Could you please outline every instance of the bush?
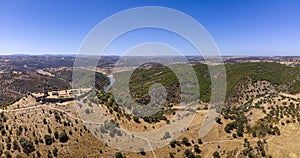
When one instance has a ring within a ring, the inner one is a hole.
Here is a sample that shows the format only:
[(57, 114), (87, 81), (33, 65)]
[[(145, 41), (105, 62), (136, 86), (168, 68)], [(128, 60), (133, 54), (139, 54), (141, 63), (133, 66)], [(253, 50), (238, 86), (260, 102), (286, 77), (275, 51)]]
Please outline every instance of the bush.
[(12, 156), (9, 151), (5, 151), (4, 153), (6, 157), (7, 158), (12, 158)]
[(44, 125), (45, 124), (47, 124), (47, 122), (45, 118), (43, 120)]
[(202, 140), (199, 138), (198, 140), (198, 144), (203, 144)]
[(66, 133), (67, 132), (63, 131), (59, 134), (59, 141), (63, 143), (67, 142), (69, 139), (69, 138)]
[(219, 151), (215, 151), (213, 154), (213, 157), (216, 158), (220, 158), (220, 156), (218, 152)]
[(36, 154), (38, 158), (41, 157), (41, 153), (38, 151), (36, 151)]
[(188, 158), (194, 158), (195, 156), (194, 155), (190, 150), (186, 149), (184, 153), (184, 155)]
[(54, 134), (55, 139), (58, 139), (59, 135), (57, 131), (55, 131)]
[(170, 143), (170, 146), (173, 148), (177, 147), (176, 146), (176, 140), (172, 140)]
[(231, 125), (233, 124), (227, 124), (224, 129), (226, 133), (231, 133), (231, 131), (233, 128)]
[(201, 153), (201, 151), (198, 145), (194, 145), (194, 151), (197, 153)]
[(256, 131), (252, 131), (252, 136), (255, 137), (256, 137)]
[(215, 120), (218, 124), (222, 124), (221, 119), (218, 117), (216, 117)]
[(51, 145), (53, 143), (53, 139), (50, 135), (47, 134), (44, 136), (45, 142), (46, 145)]
[(52, 152), (53, 152), (53, 154), (56, 158), (58, 155), (58, 149), (55, 147)]
[(175, 158), (174, 153), (169, 152), (171, 153), (169, 153), (169, 158)]
[(51, 151), (49, 149), (48, 152), (47, 157), (49, 158), (53, 158), (52, 155)]
[(121, 152), (116, 152), (115, 157), (116, 158), (127, 158), (124, 156), (123, 155)]
[(232, 134), (233, 138), (237, 138), (237, 136), (234, 132), (234, 134)]
[(22, 158), (22, 156), (18, 154), (17, 153), (16, 158)]
[(140, 117), (134, 116), (133, 115), (133, 119), (136, 123), (140, 123), (139, 118)]
[(19, 140), (19, 142), (20, 144), (23, 149), (23, 152), (27, 154), (28, 156), (31, 152), (35, 151), (35, 149), (33, 144), (34, 143), (29, 140), (23, 137)]
[(14, 139), (13, 144), (13, 150), (18, 150), (19, 152), (20, 148), (19, 145), (16, 139), (15, 141)]
[(48, 126), (48, 133), (51, 134), (52, 132), (51, 128)]
[(190, 146), (191, 144), (189, 142), (188, 138), (184, 137), (183, 139), (182, 137), (182, 143), (186, 146)]
[(139, 153), (144, 156), (146, 155), (146, 153), (143, 148), (140, 148), (140, 149)]

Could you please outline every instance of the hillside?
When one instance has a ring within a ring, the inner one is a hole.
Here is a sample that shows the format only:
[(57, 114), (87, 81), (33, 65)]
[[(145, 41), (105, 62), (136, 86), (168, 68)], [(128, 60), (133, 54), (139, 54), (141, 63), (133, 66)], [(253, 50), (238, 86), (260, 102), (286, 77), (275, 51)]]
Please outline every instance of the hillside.
[[(236, 86), (240, 86), (243, 82), (247, 82), (247, 79), (251, 78), (253, 82), (260, 81), (265, 81), (270, 83), (276, 90), (294, 93), (295, 94), (300, 92), (299, 86), (300, 80), (299, 81), (300, 73), (300, 67), (289, 67), (285, 65), (277, 63), (261, 62), (257, 63), (249, 63), (227, 64), (225, 65), (227, 80), (227, 98), (237, 95), (235, 89)], [(176, 96), (178, 101), (179, 88), (179, 84), (175, 74), (171, 70), (166, 67), (152, 67), (146, 70), (142, 68), (135, 70), (131, 78), (131, 92), (134, 97), (139, 101), (143, 98), (147, 103), (147, 98), (149, 98), (146, 93), (153, 82), (155, 81), (167, 86), (167, 91), (172, 93), (168, 96), (170, 101), (172, 102), (176, 101)], [(202, 64), (197, 64), (193, 66), (195, 71), (198, 78), (201, 97), (200, 100), (207, 102), (210, 100), (210, 74), (206, 65)]]
[(66, 81), (59, 78), (54, 77), (50, 76), (41, 75), (37, 73), (33, 72), (17, 72), (15, 73), (4, 73), (0, 74), (1, 81), (0, 86), (2, 90), (0, 93), (0, 105), (2, 106), (10, 104), (15, 101), (26, 95), (29, 92), (43, 92), (45, 88), (46, 89), (54, 90), (56, 89), (60, 90), (61, 89), (69, 89), (71, 88), (70, 84)]
[[(151, 84), (158, 82), (165, 86), (168, 93), (168, 101), (163, 109), (151, 117), (138, 117), (128, 113), (119, 106), (110, 92), (96, 91), (96, 95), (87, 95), (80, 99), (80, 107), (73, 101), (50, 103), (43, 103), (37, 102), (29, 95), (22, 98), (0, 110), (0, 133), (1, 139), (0, 156), (11, 157), (122, 157), (175, 157), (229, 157), (296, 157), (300, 155), (299, 151), (300, 119), (300, 100), (299, 81), (300, 71), (299, 67), (290, 67), (275, 63), (239, 63), (226, 65), (227, 79), (227, 88), (226, 105), (219, 117), (215, 118), (215, 122), (208, 134), (203, 137), (198, 136), (199, 129), (208, 112), (209, 106), (210, 84), (210, 75), (206, 65), (197, 63), (193, 66), (197, 75), (201, 92), (201, 100), (192, 121), (186, 129), (180, 133), (178, 138), (170, 140), (167, 145), (153, 151), (145, 151), (142, 147), (139, 152), (133, 152), (118, 150), (106, 143), (99, 140), (94, 136), (106, 136), (112, 140), (121, 139), (119, 129), (124, 129), (135, 132), (144, 132), (155, 131), (164, 126), (172, 124), (180, 109), (177, 105), (179, 101), (178, 97), (180, 88), (175, 74), (169, 69), (160, 65), (136, 69), (131, 77), (130, 88), (131, 95), (142, 105), (150, 101), (146, 93)], [(54, 86), (61, 86), (68, 82), (72, 73), (67, 69), (48, 69), (30, 75), (37, 76), (36, 82), (25, 78), (25, 74), (16, 74), (15, 81), (20, 78), (24, 82), (44, 85), (42, 78), (55, 78), (48, 75), (39, 74), (47, 72), (56, 76)], [(97, 117), (99, 108), (109, 121), (97, 126), (93, 131), (92, 124), (80, 117), (84, 113), (86, 117)], [(100, 87), (107, 85), (109, 79), (102, 74), (96, 75)], [(71, 95), (72, 90), (64, 89), (58, 91), (61, 97)], [(165, 132), (162, 139), (168, 140), (170, 133)], [(80, 82), (85, 80), (83, 72)], [(84, 89), (78, 92), (84, 94)], [(53, 92), (49, 97), (55, 97)], [(18, 87), (30, 88), (19, 85)], [(83, 103), (88, 103), (85, 107)]]

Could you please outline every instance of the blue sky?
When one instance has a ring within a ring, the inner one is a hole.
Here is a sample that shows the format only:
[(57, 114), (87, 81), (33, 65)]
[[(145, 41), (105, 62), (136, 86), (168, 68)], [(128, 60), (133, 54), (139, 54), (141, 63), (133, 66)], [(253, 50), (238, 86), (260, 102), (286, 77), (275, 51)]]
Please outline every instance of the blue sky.
[[(179, 1), (171, 0), (126, 0), (112, 0), (108, 1), (92, 0), (83, 1), (51, 0), (0, 0), (0, 54), (10, 54), (23, 53), (30, 54), (71, 53), (73, 54), (77, 52), (83, 39), (92, 28), (104, 19), (120, 11), (134, 7), (147, 6), (160, 6), (172, 8), (188, 14), (202, 24), (211, 35), (223, 55), (295, 55), (299, 56), (300, 52), (300, 1), (296, 0), (221, 0), (201, 1), (183, 0)], [(127, 46), (136, 44), (147, 41), (151, 42), (156, 41), (163, 42), (168, 39), (172, 39), (175, 46), (182, 41), (175, 39), (167, 32), (163, 33), (159, 30), (148, 30), (144, 29), (123, 36), (108, 50), (112, 53), (121, 53)], [(179, 45), (188, 52), (193, 52), (193, 49), (187, 44)]]

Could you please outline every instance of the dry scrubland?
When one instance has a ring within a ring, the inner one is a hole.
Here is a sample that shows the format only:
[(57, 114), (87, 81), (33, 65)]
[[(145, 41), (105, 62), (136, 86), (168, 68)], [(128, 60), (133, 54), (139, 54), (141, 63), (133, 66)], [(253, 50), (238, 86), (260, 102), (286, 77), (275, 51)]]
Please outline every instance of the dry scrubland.
[[(14, 104), (4, 109), (1, 113), (2, 122), (1, 139), (1, 151), (3, 155), (12, 155), (12, 157), (37, 157), (42, 154), (42, 157), (113, 157), (117, 151), (105, 145), (95, 138), (85, 127), (83, 123), (78, 117), (76, 108), (73, 101), (63, 103), (51, 104), (39, 104), (35, 103), (29, 98), (24, 98)], [(247, 157), (242, 154), (246, 152), (249, 147), (253, 150), (253, 156), (262, 157), (258, 142), (263, 142), (263, 151), (268, 155), (272, 155), (272, 157), (296, 157), (300, 155), (299, 148), (299, 116), (291, 114), (287, 111), (280, 112), (278, 121), (275, 113), (272, 117), (271, 123), (266, 124), (275, 126), (279, 128), (280, 134), (269, 132), (268, 128), (265, 134), (259, 135), (261, 129), (254, 129), (259, 125), (260, 119), (266, 119), (274, 109), (282, 109), (287, 108), (291, 105), (299, 106), (299, 99), (295, 100), (298, 96), (281, 93), (273, 96), (267, 95), (255, 98), (248, 107), (248, 110), (244, 113), (249, 122), (250, 131), (245, 130), (242, 137), (238, 136), (236, 128), (229, 133), (225, 131), (226, 125), (234, 121), (221, 115), (219, 123), (215, 124), (213, 129), (204, 138), (192, 138), (199, 129), (199, 126), (204, 118), (207, 110), (201, 108), (196, 113), (194, 120), (186, 131), (174, 142), (154, 152), (158, 157), (171, 157), (170, 155), (177, 157), (182, 157), (190, 151), (196, 156), (207, 157), (212, 157), (217, 150), (221, 157)], [(126, 118), (116, 119), (123, 128), (139, 131), (144, 131), (158, 128), (165, 123), (157, 123), (150, 124), (143, 121), (135, 122), (132, 118), (129, 122)], [(153, 152), (137, 153), (121, 152), (128, 157), (153, 157)], [(24, 138), (29, 141), (25, 144), (29, 147), (26, 155), (25, 148), (21, 145)], [(60, 136), (65, 131), (68, 138), (67, 141), (60, 140)], [(255, 138), (251, 130), (257, 131)]]
[[(196, 113), (194, 120), (189, 127), (177, 140), (162, 148), (154, 151), (157, 157), (183, 157), (191, 152), (194, 156), (209, 157), (217, 156), (216, 152), (222, 157), (246, 157), (250, 152), (253, 156), (261, 157), (271, 155), (274, 157), (296, 157), (300, 154), (299, 149), (299, 134), (300, 122), (299, 109), (295, 115), (290, 109), (292, 104), (296, 110), (299, 106), (299, 95), (292, 95), (281, 93), (272, 96), (268, 95), (257, 97), (248, 104), (246, 110), (243, 115), (247, 117), (248, 121), (243, 125), (245, 128), (241, 137), (238, 134), (238, 129), (230, 129), (230, 133), (225, 131), (227, 125), (231, 123), (235, 119), (230, 119), (231, 114), (222, 113), (219, 120), (215, 124), (213, 129), (204, 138), (195, 138), (199, 129), (200, 124), (205, 117), (206, 112), (205, 108), (200, 108)], [(118, 151), (102, 143), (94, 137), (92, 133), (87, 130), (78, 115), (73, 101), (63, 103), (51, 104), (42, 104), (36, 103), (30, 97), (24, 98), (2, 110), (1, 115), (2, 120), (1, 135), (1, 152), (2, 156), (23, 157), (37, 157), (41, 154), (41, 157), (114, 157)], [(152, 130), (166, 124), (162, 122), (150, 124), (142, 120), (137, 122), (132, 119), (121, 118), (116, 120), (123, 128), (138, 131), (143, 131)], [(123, 156), (130, 157), (154, 157), (153, 152), (135, 153), (121, 151)], [(271, 126), (278, 127), (280, 134), (271, 132), (275, 130), (272, 128), (259, 126), (263, 120), (266, 126)], [(102, 106), (104, 111), (107, 111), (111, 118), (116, 113), (110, 114), (106, 107)], [(64, 140), (62, 139), (64, 131), (68, 139)], [(254, 130), (256, 136), (252, 135)], [(205, 107), (203, 104), (198, 107)], [(271, 121), (266, 121), (269, 117)], [(251, 127), (247, 130), (247, 126)]]
[[(288, 67), (274, 63), (246, 63), (242, 64), (232, 64), (226, 65), (228, 86), (227, 90), (226, 103), (219, 117), (215, 118), (215, 123), (211, 131), (201, 139), (198, 135), (200, 126), (205, 118), (209, 108), (210, 84), (209, 74), (205, 65), (200, 64), (194, 66), (200, 82), (201, 101), (195, 113), (195, 117), (189, 127), (183, 131), (179, 137), (173, 140), (165, 146), (154, 151), (144, 152), (141, 148), (140, 152), (119, 151), (99, 140), (93, 135), (95, 131), (90, 131), (86, 128), (91, 124), (81, 121), (79, 114), (84, 114), (92, 117), (99, 109), (106, 115), (108, 119), (119, 127), (129, 130), (139, 132), (153, 131), (168, 124), (172, 124), (172, 120), (180, 109), (178, 105), (178, 85), (172, 73), (163, 67), (155, 67), (146, 72), (143, 69), (136, 71), (132, 78), (142, 82), (133, 83), (131, 91), (137, 102), (146, 103), (149, 98), (145, 93), (153, 81), (158, 78), (160, 82), (166, 86), (168, 91), (173, 93), (168, 96), (169, 101), (160, 112), (150, 117), (136, 117), (126, 112), (120, 108), (110, 93), (101, 91), (80, 99), (80, 101), (89, 104), (78, 109), (73, 100), (61, 103), (46, 103), (42, 104), (30, 96), (24, 97), (0, 110), (0, 156), (5, 157), (123, 157), (171, 157), (179, 158), (184, 157), (197, 157), (280, 157), (299, 157), (300, 125), (300, 111), (299, 76), (300, 72), (298, 67)], [(71, 73), (69, 69), (49, 68), (39, 68), (39, 75), (48, 75), (61, 76), (60, 80), (67, 82)], [(118, 134), (114, 127), (99, 132), (101, 136), (107, 133), (113, 137)], [(62, 97), (69, 94), (63, 90), (59, 92)], [(169, 137), (166, 132), (164, 136)], [(98, 83), (104, 86), (105, 83)], [(15, 74), (19, 76), (23, 74)]]

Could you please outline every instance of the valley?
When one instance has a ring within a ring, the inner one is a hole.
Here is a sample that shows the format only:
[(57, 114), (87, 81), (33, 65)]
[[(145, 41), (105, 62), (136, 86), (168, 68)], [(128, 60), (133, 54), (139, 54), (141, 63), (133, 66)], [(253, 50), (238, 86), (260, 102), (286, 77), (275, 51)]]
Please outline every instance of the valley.
[[(107, 86), (117, 75), (105, 70), (109, 70), (110, 64), (96, 72), (96, 86), (92, 89), (88, 87), (76, 89), (72, 89), (72, 68), (69, 64), (55, 66), (41, 67), (37, 65), (30, 67), (25, 59), (20, 61), (22, 66), (16, 66), (16, 61), (12, 64), (2, 64), (1, 85), (4, 89), (1, 93), (2, 102), (0, 112), (0, 132), (1, 137), (0, 156), (9, 157), (156, 157), (226, 157), (288, 157), (295, 158), (299, 156), (300, 100), (300, 90), (299, 86), (300, 70), (297, 66), (289, 66), (274, 62), (253, 62), (231, 63), (225, 64), (227, 82), (226, 99), (218, 117), (214, 118), (213, 128), (203, 137), (199, 137), (199, 131), (211, 108), (210, 102), (211, 88), (211, 78), (206, 65), (200, 62), (192, 64), (199, 82), (201, 96), (196, 109), (190, 113), (194, 115), (191, 121), (185, 129), (179, 132), (177, 137), (172, 139), (173, 133), (166, 131), (157, 135), (165, 145), (161, 146), (150, 143), (134, 152), (114, 148), (114, 141), (119, 139), (120, 143), (126, 138), (123, 131), (129, 131), (133, 133), (139, 133), (156, 132), (167, 125), (171, 131), (174, 125), (173, 121), (179, 118), (178, 114), (185, 109), (179, 106), (180, 96), (180, 89), (177, 78), (171, 70), (163, 66), (149, 65), (135, 70), (131, 77), (130, 88), (130, 93), (137, 103), (145, 107), (150, 100), (148, 90), (153, 83), (159, 83), (166, 86), (167, 100), (160, 111), (154, 115), (148, 117), (136, 116), (123, 109), (115, 99), (111, 91)], [(91, 75), (83, 71), (94, 71), (90, 66), (82, 71), (80, 81), (85, 83)], [(97, 122), (91, 122), (90, 119), (101, 119), (100, 114), (106, 118)], [(46, 60), (66, 60), (56, 57)], [(127, 68), (123, 70), (115, 73), (126, 73)], [(103, 141), (104, 138), (110, 140), (110, 142)], [(41, 57), (40, 61), (46, 59)]]

